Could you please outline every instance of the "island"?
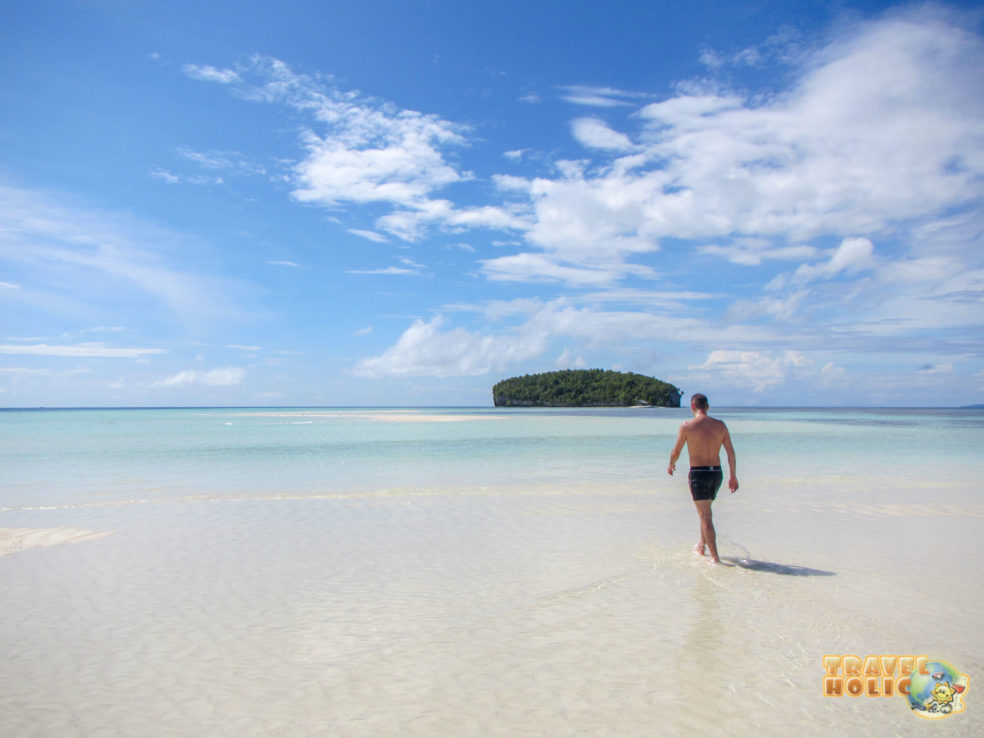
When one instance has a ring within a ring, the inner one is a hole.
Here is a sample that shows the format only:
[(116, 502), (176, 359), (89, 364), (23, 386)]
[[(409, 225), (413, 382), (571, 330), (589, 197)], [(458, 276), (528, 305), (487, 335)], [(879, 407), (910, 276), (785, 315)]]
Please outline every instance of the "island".
[(493, 386), (493, 399), (495, 407), (626, 407), (633, 406), (680, 407), (681, 390), (673, 385), (651, 377), (634, 373), (595, 369), (585, 370), (566, 370), (514, 377), (500, 381)]

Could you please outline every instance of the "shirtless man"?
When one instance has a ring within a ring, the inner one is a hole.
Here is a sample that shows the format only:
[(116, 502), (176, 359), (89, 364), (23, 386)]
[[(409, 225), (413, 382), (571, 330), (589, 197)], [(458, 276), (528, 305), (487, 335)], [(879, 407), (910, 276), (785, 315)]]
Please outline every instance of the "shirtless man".
[(712, 563), (720, 563), (716, 545), (716, 536), (712, 520), (711, 505), (723, 481), (723, 474), (720, 464), (719, 450), (724, 446), (727, 456), (730, 470), (729, 489), (733, 494), (739, 486), (736, 474), (736, 457), (727, 427), (723, 422), (707, 415), (708, 401), (705, 395), (697, 393), (692, 396), (691, 409), (694, 417), (681, 425), (677, 441), (671, 453), (668, 470), (669, 475), (673, 475), (676, 463), (685, 444), (688, 448), (690, 467), (688, 479), (691, 492), (700, 520), (700, 540), (694, 547), (695, 552), (705, 556), (705, 547), (709, 551)]

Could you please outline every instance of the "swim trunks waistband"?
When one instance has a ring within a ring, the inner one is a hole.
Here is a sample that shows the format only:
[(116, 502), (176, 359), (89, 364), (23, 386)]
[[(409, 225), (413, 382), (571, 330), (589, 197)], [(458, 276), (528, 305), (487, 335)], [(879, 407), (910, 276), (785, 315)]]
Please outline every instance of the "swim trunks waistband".
[(692, 471), (721, 471), (722, 467), (719, 465), (715, 466), (691, 466), (690, 469)]

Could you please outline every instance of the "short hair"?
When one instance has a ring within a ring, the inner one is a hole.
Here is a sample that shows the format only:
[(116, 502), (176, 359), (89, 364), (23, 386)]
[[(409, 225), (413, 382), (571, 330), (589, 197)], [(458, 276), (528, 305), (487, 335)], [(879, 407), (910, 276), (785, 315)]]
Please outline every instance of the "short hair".
[(696, 408), (702, 410), (707, 410), (709, 406), (708, 399), (705, 394), (699, 393), (692, 394), (691, 405)]

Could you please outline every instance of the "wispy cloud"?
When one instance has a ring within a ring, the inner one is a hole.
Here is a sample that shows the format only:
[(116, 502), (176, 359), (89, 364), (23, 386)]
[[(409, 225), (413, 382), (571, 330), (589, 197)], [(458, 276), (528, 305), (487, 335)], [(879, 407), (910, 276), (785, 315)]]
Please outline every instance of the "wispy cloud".
[(409, 259), (404, 258), (399, 260), (402, 266), (393, 266), (382, 268), (358, 270), (346, 270), (349, 274), (372, 275), (421, 275), (426, 267)]
[(66, 345), (36, 344), (32, 345), (0, 345), (0, 354), (12, 354), (42, 356), (52, 356), (82, 358), (111, 358), (134, 359), (147, 356), (166, 353), (166, 349), (154, 348), (137, 348), (113, 347), (97, 343), (82, 343), (84, 344)]
[(348, 232), (376, 243), (387, 243), (389, 239), (385, 236), (377, 232), (373, 231), (357, 229), (349, 229)]
[(165, 387), (183, 387), (191, 385), (202, 385), (214, 387), (225, 386), (231, 386), (240, 384), (244, 378), (246, 373), (244, 369), (235, 367), (226, 367), (206, 371), (192, 370), (186, 370), (167, 378), (154, 383), (154, 386)]
[(17, 299), (54, 313), (74, 318), (98, 312), (100, 304), (130, 300), (132, 305), (150, 302), (164, 305), (174, 317), (202, 319), (242, 315), (232, 296), (243, 292), (246, 285), (227, 278), (196, 273), (182, 256), (204, 249), (204, 244), (188, 235), (167, 231), (123, 213), (112, 213), (58, 200), (57, 196), (0, 185), (0, 219), (7, 227), (0, 230), (0, 262), (24, 275), (29, 288), (17, 290)]
[(609, 87), (596, 86), (572, 85), (559, 88), (563, 91), (562, 99), (572, 104), (602, 108), (609, 108), (623, 106), (635, 106), (640, 98), (651, 98), (650, 94), (621, 90)]
[[(390, 206), (394, 211), (378, 219), (377, 228), (405, 240), (418, 240), (426, 228), (516, 228), (522, 225), (508, 209), (495, 206), (457, 208), (450, 200), (433, 197), (438, 190), (472, 179), (474, 175), (456, 166), (447, 155), (469, 143), (467, 126), (341, 89), (329, 78), (296, 72), (282, 61), (258, 55), (236, 67), (235, 76), (202, 74), (198, 66), (187, 72), (196, 79), (222, 82), (246, 99), (284, 105), (308, 115), (310, 123), (300, 139), (306, 155), (293, 169), (294, 196), (298, 201), (331, 207), (380, 203)], [(368, 230), (357, 233), (374, 240)]]
[(202, 65), (186, 64), (183, 68), (185, 73), (190, 77), (204, 81), (215, 82), (223, 84), (229, 84), (240, 81), (239, 75), (235, 70), (229, 69), (221, 69), (207, 65)]

